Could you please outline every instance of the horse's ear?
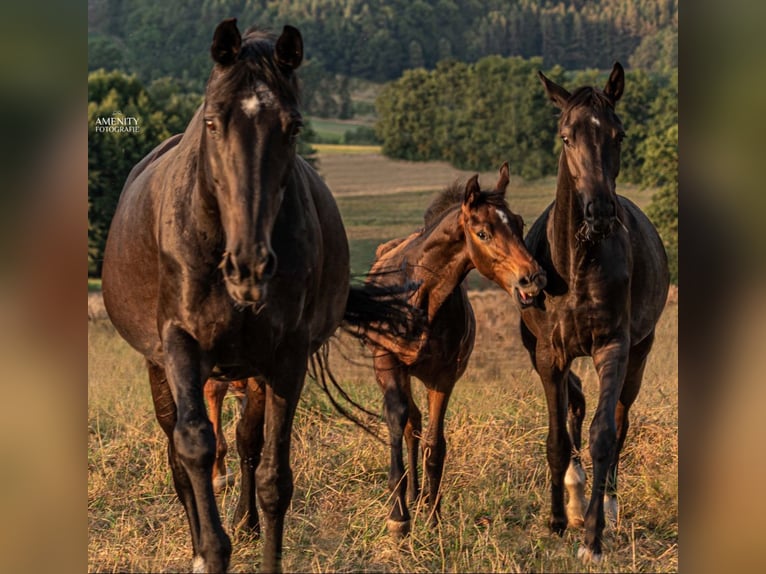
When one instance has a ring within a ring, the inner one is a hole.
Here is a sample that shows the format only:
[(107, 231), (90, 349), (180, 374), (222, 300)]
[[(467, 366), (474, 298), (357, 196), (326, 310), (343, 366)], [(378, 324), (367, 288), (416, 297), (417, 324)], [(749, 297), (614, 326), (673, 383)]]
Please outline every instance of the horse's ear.
[(615, 62), (613, 69), (604, 89), (604, 92), (611, 101), (613, 105), (620, 99), (624, 91), (624, 70), (619, 62)]
[(222, 21), (217, 27), (214, 34), (213, 42), (211, 46), (211, 55), (214, 61), (223, 66), (229, 66), (235, 62), (241, 47), (241, 35), (236, 25), (236, 18), (230, 18)]
[(278, 64), (282, 67), (290, 70), (294, 70), (298, 68), (302, 62), (303, 56), (303, 43), (301, 33), (297, 28), (287, 25), (285, 25), (282, 33), (278, 39), (275, 46), (275, 57)]
[(466, 184), (463, 205), (469, 207), (471, 207), (476, 204), (480, 195), (481, 191), (478, 181), (479, 176), (480, 175), (476, 174), (470, 178)]
[(506, 190), (510, 180), (509, 165), (507, 161), (500, 167), (498, 180), (496, 186), (496, 191), (505, 195)]
[(560, 109), (564, 108), (571, 94), (565, 89), (549, 79), (540, 71), (538, 71), (538, 76), (542, 83), (549, 99)]

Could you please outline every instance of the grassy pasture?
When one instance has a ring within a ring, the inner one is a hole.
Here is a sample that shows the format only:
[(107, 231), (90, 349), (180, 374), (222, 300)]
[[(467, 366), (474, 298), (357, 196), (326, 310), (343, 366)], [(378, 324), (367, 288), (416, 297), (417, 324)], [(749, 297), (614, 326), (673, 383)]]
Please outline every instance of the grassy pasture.
[[(378, 153), (343, 153), (331, 147), (330, 153), (320, 150), (319, 158), (321, 174), (335, 195), (350, 242), (352, 272), (358, 274), (367, 272), (374, 258), (375, 250), (379, 244), (393, 238), (407, 235), (423, 226), (423, 214), (435, 195), (455, 180), (467, 180), (474, 172), (459, 170), (443, 162), (416, 163), (389, 159)], [(512, 210), (523, 217), (527, 229), (552, 200), (555, 189), (555, 179), (551, 177), (530, 183), (518, 177), (512, 177), (507, 192), (507, 200)], [(619, 191), (643, 208), (650, 202), (652, 192), (632, 185), (620, 185)], [(480, 173), (480, 182), (485, 189), (493, 187), (497, 179), (497, 172)], [(469, 278), (469, 285), (474, 288), (485, 288), (489, 283), (473, 271)]]
[[(284, 565), (286, 571), (382, 571), (415, 572), (446, 571), (571, 572), (583, 569), (575, 557), (582, 531), (568, 531), (562, 539), (547, 533), (549, 497), (545, 457), (546, 415), (541, 387), (517, 338), (517, 314), (504, 293), (493, 290), (471, 293), (479, 322), (476, 348), (466, 374), (456, 387), (447, 416), (448, 453), (444, 479), (443, 522), (437, 530), (428, 530), (423, 508), (415, 507), (412, 535), (399, 545), (389, 540), (384, 524), (387, 507), (387, 448), (335, 413), (319, 387), (309, 378), (296, 415), (293, 444), (295, 492), (287, 518)], [(138, 571), (169, 572), (187, 569), (191, 556), (186, 521), (175, 497), (165, 456), (165, 439), (155, 421), (142, 360), (118, 336), (105, 320), (89, 323), (89, 414), (88, 418), (89, 572)], [(607, 560), (589, 571), (624, 572), (672, 572), (678, 569), (677, 314), (677, 303), (671, 302), (664, 313), (642, 391), (632, 413), (632, 425), (621, 464), (620, 487), (621, 518), (617, 529), (606, 537)], [(333, 369), (353, 398), (378, 411), (382, 401), (366, 357), (355, 343), (341, 338), (333, 352)], [(259, 541), (236, 537), (231, 572), (253, 572), (259, 565)], [(595, 375), (589, 361), (581, 360), (577, 370), (584, 376), (590, 414), (595, 403)], [(218, 498), (227, 526), (232, 516), (237, 494), (237, 485)], [(237, 406), (230, 397), (225, 406), (226, 435), (233, 446)], [(382, 420), (370, 422), (380, 436), (387, 436)], [(229, 464), (234, 470), (239, 466), (232, 446)], [(424, 406), (424, 392), (415, 384), (419, 405)], [(590, 477), (590, 461), (586, 452), (584, 462)]]
[[(308, 378), (297, 412), (293, 436), (294, 497), (286, 520), (284, 567), (286, 572), (435, 572), (570, 572), (584, 569), (575, 556), (583, 531), (568, 531), (562, 539), (547, 532), (549, 498), (545, 443), (547, 420), (542, 388), (518, 339), (518, 313), (505, 292), (492, 289), (470, 292), (478, 323), (476, 346), (471, 361), (450, 402), (446, 426), (448, 452), (443, 483), (443, 523), (434, 531), (427, 527), (424, 508), (415, 507), (411, 536), (397, 544), (386, 533), (388, 449), (335, 412), (317, 384)], [(186, 520), (174, 492), (166, 459), (166, 441), (154, 418), (143, 361), (104, 320), (89, 321), (88, 424), (88, 570), (94, 572), (175, 572), (189, 569), (191, 549)], [(631, 413), (631, 427), (621, 463), (619, 524), (606, 538), (606, 560), (586, 572), (673, 572), (678, 570), (678, 505), (677, 292), (664, 312), (645, 374), (643, 389)], [(456, 176), (439, 164), (398, 165), (373, 154), (345, 158), (341, 155), (321, 156), (323, 174), (337, 195), (351, 241), (355, 270), (361, 273), (377, 243), (418, 228), (431, 195)], [(333, 343), (332, 370), (352, 397), (374, 411), (382, 412), (382, 401), (365, 351), (343, 336)], [(512, 207), (530, 223), (552, 198), (553, 181), (526, 184), (513, 180), (508, 195)], [(260, 542), (235, 534), (231, 572), (253, 572), (259, 568)], [(583, 378), (588, 404), (587, 427), (596, 401), (596, 376), (589, 360), (577, 360), (575, 369)], [(234, 437), (238, 408), (231, 397), (224, 406), (225, 432), (230, 445), (229, 468), (238, 469)], [(228, 530), (238, 492), (237, 485), (218, 496), (219, 507)], [(353, 189), (344, 186), (343, 158), (349, 171), (360, 170)], [(644, 206), (651, 194), (623, 188), (622, 192)], [(385, 425), (380, 417), (369, 423), (380, 436), (387, 437)], [(380, 190), (371, 171), (364, 172), (359, 161), (391, 186)], [(420, 383), (413, 385), (421, 409), (426, 404)], [(485, 186), (494, 181), (495, 174), (481, 175)], [(591, 477), (590, 457), (584, 452), (584, 466)]]
[(347, 131), (352, 131), (358, 127), (371, 125), (368, 121), (328, 119), (313, 116), (308, 118), (311, 126), (316, 133), (320, 141), (327, 144), (339, 144)]

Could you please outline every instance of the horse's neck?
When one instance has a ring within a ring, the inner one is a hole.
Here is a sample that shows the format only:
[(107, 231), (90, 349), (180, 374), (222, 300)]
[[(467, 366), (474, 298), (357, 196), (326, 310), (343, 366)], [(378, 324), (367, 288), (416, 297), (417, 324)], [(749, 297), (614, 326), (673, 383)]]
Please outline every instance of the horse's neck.
[(570, 275), (571, 266), (576, 264), (578, 252), (582, 250), (582, 244), (577, 238), (577, 234), (584, 222), (584, 215), (577, 197), (577, 193), (574, 179), (569, 171), (563, 151), (560, 156), (557, 179), (557, 188), (555, 204), (551, 214), (552, 224), (548, 230), (548, 239), (551, 249), (551, 256), (555, 269), (564, 277)]
[(414, 272), (415, 277), (423, 281), (418, 290), (418, 302), (426, 303), (429, 320), (433, 318), (438, 310), (447, 298), (464, 279), (473, 266), (468, 254), (463, 230), (458, 221), (459, 212), (452, 210), (437, 224), (430, 231), (419, 244), (419, 252), (413, 263), (417, 266)]

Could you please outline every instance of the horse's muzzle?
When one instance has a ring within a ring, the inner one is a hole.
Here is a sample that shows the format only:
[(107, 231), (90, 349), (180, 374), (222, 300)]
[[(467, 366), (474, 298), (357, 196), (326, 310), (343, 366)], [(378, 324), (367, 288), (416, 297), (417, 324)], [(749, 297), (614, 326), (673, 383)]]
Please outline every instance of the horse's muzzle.
[(593, 201), (588, 202), (585, 207), (585, 222), (587, 230), (587, 234), (589, 238), (600, 238), (608, 236), (614, 227), (616, 222), (616, 214), (615, 203), (610, 199), (607, 200)]
[(536, 296), (543, 290), (547, 283), (547, 277), (544, 269), (539, 270), (520, 278), (514, 290), (514, 293), (518, 302), (522, 308), (528, 307), (534, 304)]
[(248, 258), (236, 257), (230, 252), (225, 252), (221, 266), (228, 294), (237, 302), (243, 304), (255, 304), (263, 301), (266, 297), (269, 281), (273, 276), (276, 270), (276, 255), (262, 243), (255, 248), (255, 256)]

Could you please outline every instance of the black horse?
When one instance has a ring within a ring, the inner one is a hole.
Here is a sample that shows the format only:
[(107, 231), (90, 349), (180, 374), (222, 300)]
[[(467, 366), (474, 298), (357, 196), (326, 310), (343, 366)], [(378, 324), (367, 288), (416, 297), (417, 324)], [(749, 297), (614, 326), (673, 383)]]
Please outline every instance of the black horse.
[[(548, 284), (533, 306), (522, 309), (521, 334), (544, 387), (549, 413), (547, 457), (551, 473), (551, 529), (562, 535), (567, 525), (585, 525), (585, 543), (578, 552), (585, 561), (602, 559), (605, 502), (610, 519), (617, 520), (617, 465), (628, 427), (628, 412), (639, 391), (646, 359), (653, 343), (655, 327), (666, 302), (669, 280), (666, 254), (658, 234), (646, 216), (632, 202), (616, 194), (616, 181), (620, 165), (620, 149), (625, 130), (614, 108), (624, 91), (624, 69), (616, 62), (604, 90), (584, 86), (571, 93), (538, 73), (549, 99), (560, 109), (559, 132), (563, 145), (559, 160), (556, 199), (531, 227), (526, 239), (528, 248), (547, 274)], [(591, 499), (585, 511), (584, 484), (585, 476), (580, 463), (581, 430), (585, 411), (585, 402), (579, 378), (569, 370), (573, 359), (579, 356), (591, 356), (599, 378), (599, 401), (590, 429), (590, 449), (594, 471)], [(569, 500), (565, 511), (563, 486), (567, 486)]]
[(108, 236), (103, 269), (103, 294), (108, 314), (121, 335), (146, 358), (157, 419), (169, 439), (168, 454), (176, 491), (185, 509), (191, 532), (194, 572), (224, 572), (228, 568), (232, 545), (221, 524), (211, 482), (216, 443), (203, 398), (203, 385), (208, 378), (228, 380), (248, 378), (247, 405), (236, 432), (241, 464), (241, 492), (234, 523), (258, 532), (260, 528), (255, 496), (263, 514), (263, 571), (280, 571), (284, 517), (294, 491), (290, 459), (291, 426), (310, 358), (345, 320), (360, 330), (371, 322), (392, 325), (397, 307), (366, 288), (349, 287), (349, 254), (346, 234), (333, 196), (314, 170), (295, 153), (295, 141), (301, 126), (295, 70), (302, 63), (303, 45), (299, 30), (286, 25), (280, 37), (253, 30), (241, 36), (233, 18), (217, 26), (211, 49), (214, 64), (203, 101), (184, 134), (166, 140), (134, 167), (127, 180)]

